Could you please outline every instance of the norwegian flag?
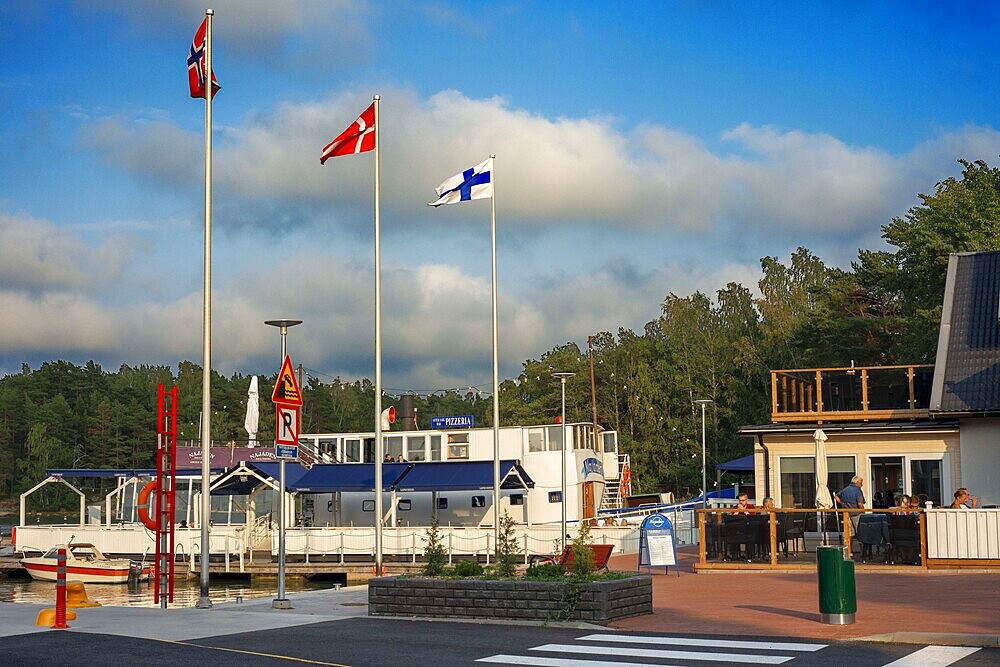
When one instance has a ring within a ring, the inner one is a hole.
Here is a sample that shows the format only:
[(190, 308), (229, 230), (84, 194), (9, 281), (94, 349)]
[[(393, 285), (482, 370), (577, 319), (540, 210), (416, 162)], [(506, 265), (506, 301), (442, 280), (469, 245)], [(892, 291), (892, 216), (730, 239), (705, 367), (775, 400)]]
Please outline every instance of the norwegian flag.
[[(208, 19), (206, 18), (200, 26), (194, 37), (188, 58), (188, 70), (190, 93), (191, 98), (205, 98), (205, 76), (206, 62), (205, 64)], [(213, 69), (212, 76), (212, 99), (221, 87), (218, 82)]]
[(360, 115), (357, 120), (323, 149), (320, 159), (321, 164), (325, 164), (326, 159), (333, 157), (372, 151), (375, 147), (376, 138), (375, 117), (375, 102)]

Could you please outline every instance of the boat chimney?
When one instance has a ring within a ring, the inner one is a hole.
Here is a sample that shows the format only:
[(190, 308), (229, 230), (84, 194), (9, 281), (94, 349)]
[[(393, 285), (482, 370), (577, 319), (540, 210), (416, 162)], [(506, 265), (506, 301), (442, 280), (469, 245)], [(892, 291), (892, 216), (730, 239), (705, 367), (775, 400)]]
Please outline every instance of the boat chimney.
[(412, 394), (405, 394), (401, 396), (400, 409), (400, 428), (404, 431), (410, 431), (417, 430), (415, 402), (415, 396)]

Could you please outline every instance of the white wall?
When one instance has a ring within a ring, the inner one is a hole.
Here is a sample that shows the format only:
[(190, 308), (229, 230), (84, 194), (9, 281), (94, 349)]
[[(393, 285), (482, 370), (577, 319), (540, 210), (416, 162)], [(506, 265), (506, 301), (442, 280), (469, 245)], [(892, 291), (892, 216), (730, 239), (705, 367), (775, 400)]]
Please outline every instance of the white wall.
[(979, 497), (979, 506), (988, 505), (1000, 505), (1000, 419), (969, 418), (961, 420), (960, 427), (961, 449), (961, 485), (969, 488), (971, 495)]

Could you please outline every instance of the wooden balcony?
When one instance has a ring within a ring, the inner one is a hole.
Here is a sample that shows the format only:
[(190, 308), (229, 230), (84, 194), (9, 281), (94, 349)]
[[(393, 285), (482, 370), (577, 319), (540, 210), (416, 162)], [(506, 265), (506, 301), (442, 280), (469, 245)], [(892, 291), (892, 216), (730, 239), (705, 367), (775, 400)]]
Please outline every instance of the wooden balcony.
[(771, 371), (772, 397), (772, 423), (798, 422), (860, 421), (928, 418), (934, 365), (914, 365), (779, 370)]

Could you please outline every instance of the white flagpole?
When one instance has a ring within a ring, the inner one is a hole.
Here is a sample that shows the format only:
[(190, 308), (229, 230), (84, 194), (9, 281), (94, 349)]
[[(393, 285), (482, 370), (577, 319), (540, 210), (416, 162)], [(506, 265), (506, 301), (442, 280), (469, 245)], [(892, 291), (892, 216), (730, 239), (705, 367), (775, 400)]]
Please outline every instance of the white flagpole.
[(202, 475), (201, 486), (202, 504), (200, 532), (201, 549), (200, 562), (200, 596), (196, 607), (201, 608), (211, 608), (212, 604), (209, 595), (209, 531), (211, 512), (210, 481), (211, 447), (211, 276), (211, 212), (212, 156), (212, 25), (214, 10), (206, 9), (207, 24), (205, 54), (205, 191), (204, 236), (203, 339), (203, 362), (201, 439), (202, 445)]
[(383, 514), (382, 491), (382, 460), (384, 456), (383, 450), (381, 416), (382, 409), (381, 404), (382, 383), (381, 370), (381, 292), (380, 269), (381, 265), (380, 246), (380, 158), (379, 95), (374, 95), (374, 132), (375, 136), (374, 157), (374, 233), (375, 277), (375, 391), (374, 403), (375, 431), (375, 552), (375, 576), (381, 576), (383, 564), (383, 542), (382, 519)]
[(500, 528), (499, 524), (500, 516), (500, 481), (499, 432), (499, 399), (498, 376), (498, 325), (497, 292), (496, 249), (496, 187), (495, 154), (491, 154), (490, 179), (492, 188), (491, 205), (491, 290), (492, 312), (492, 345), (493, 367), (493, 420), (494, 452), (494, 486), (493, 490), (494, 524), (494, 550), (496, 551), (499, 545)]

